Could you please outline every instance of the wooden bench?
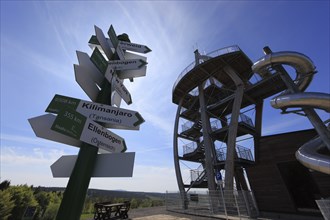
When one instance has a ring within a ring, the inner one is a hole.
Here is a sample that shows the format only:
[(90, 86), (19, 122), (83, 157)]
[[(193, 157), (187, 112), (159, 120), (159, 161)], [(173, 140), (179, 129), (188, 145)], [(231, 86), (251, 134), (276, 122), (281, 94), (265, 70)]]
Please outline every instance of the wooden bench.
[(113, 203), (109, 202), (99, 203), (94, 204), (94, 210), (95, 208), (94, 216), (94, 220), (110, 220), (112, 217), (117, 218), (124, 219), (128, 218), (128, 212), (130, 208), (130, 202), (128, 201), (126, 201), (122, 203)]

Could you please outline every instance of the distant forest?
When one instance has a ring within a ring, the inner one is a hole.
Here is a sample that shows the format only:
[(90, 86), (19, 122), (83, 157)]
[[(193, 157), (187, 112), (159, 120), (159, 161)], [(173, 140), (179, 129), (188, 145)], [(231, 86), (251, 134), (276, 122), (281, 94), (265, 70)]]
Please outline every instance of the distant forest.
[[(6, 180), (0, 183), (0, 219), (7, 220), (25, 219), (42, 220), (53, 220), (56, 216), (56, 214), (61, 202), (65, 188), (53, 187), (44, 187), (38, 186), (38, 187), (23, 185), (11, 186), (10, 181)], [(164, 205), (164, 194), (160, 193), (131, 192), (127, 191), (117, 191), (107, 190), (89, 189), (87, 193), (82, 214), (87, 214), (94, 213), (94, 204), (101, 202), (111, 202), (115, 203), (119, 202), (130, 201), (132, 209), (159, 206)]]

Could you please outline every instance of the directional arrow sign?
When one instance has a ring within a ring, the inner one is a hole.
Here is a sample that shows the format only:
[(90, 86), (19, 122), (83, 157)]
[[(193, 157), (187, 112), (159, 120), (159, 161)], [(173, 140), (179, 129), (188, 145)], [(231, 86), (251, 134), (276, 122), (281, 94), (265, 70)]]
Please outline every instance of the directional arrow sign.
[(106, 75), (105, 73), (105, 77), (110, 83), (111, 81), (112, 86), (123, 99), (128, 105), (132, 103), (131, 95), (130, 94), (126, 87), (124, 85), (122, 81), (114, 74), (110, 71), (107, 70)]
[(100, 90), (99, 89), (90, 75), (88, 69), (87, 69), (82, 66), (74, 65), (75, 77), (76, 81), (92, 101), (96, 101), (96, 99)]
[(70, 108), (68, 108), (59, 112), (51, 128), (51, 129), (63, 134), (74, 138), (82, 141), (86, 143), (111, 152), (123, 152), (127, 150), (126, 145), (124, 139), (108, 130), (95, 122), (87, 118), (83, 115)]
[[(150, 48), (144, 45), (128, 42), (119, 40), (119, 45), (120, 45), (122, 49), (131, 51), (141, 53), (147, 53), (152, 51)], [(88, 43), (90, 44), (91, 49), (93, 49), (96, 47), (101, 48), (100, 43), (95, 35), (94, 36), (93, 34)], [(111, 40), (108, 38), (106, 38), (107, 42), (108, 42)], [(110, 45), (111, 44), (112, 46), (112, 43), (108, 44)]]
[(103, 50), (109, 60), (112, 59), (113, 53), (101, 29), (96, 26), (94, 26), (97, 39)]
[(147, 64), (148, 63), (141, 59), (131, 59), (129, 60), (114, 60), (108, 61), (108, 66), (113, 69), (116, 70), (127, 70), (138, 69)]
[(127, 42), (123, 41), (119, 41), (119, 45), (120, 45), (122, 49), (136, 52), (141, 53), (147, 53), (151, 51), (151, 49), (144, 45), (142, 45), (134, 43)]
[[(145, 76), (146, 75), (146, 71), (147, 67), (146, 66), (142, 66), (141, 68), (133, 70), (123, 70), (118, 73), (118, 78), (123, 79), (133, 78)], [(138, 55), (133, 53), (125, 52), (125, 60), (139, 59), (144, 61), (146, 63), (147, 58), (143, 56)]]
[(47, 114), (36, 117), (28, 119), (29, 122), (33, 130), (37, 137), (38, 137), (68, 145), (79, 147), (83, 143), (80, 141), (75, 139), (57, 132), (51, 130), (51, 127), (54, 122), (56, 118), (56, 116), (52, 114)]
[(133, 70), (128, 70), (120, 71), (118, 74), (118, 78), (123, 79), (129, 79), (133, 78), (146, 76), (146, 71), (147, 67), (145, 66), (139, 69)]
[(102, 123), (105, 127), (112, 128), (123, 129), (138, 130), (140, 125), (145, 121), (138, 112), (125, 109), (121, 108), (117, 108), (112, 106), (100, 104), (73, 98), (56, 94), (47, 108), (46, 111), (47, 112), (58, 114), (62, 110), (68, 107), (76, 111), (94, 121)]
[(101, 87), (101, 85), (104, 79), (104, 76), (98, 69), (91, 60), (88, 54), (83, 52), (77, 51), (76, 51), (79, 64), (79, 65), (87, 70), (82, 71), (90, 77), (88, 78), (90, 78)]
[[(132, 177), (134, 164), (135, 154), (133, 151), (128, 153), (116, 153), (98, 154), (96, 160), (96, 161), (92, 175), (92, 177)], [(56, 162), (51, 165), (51, 170), (54, 177), (70, 177), (78, 155), (67, 155), (59, 158)]]

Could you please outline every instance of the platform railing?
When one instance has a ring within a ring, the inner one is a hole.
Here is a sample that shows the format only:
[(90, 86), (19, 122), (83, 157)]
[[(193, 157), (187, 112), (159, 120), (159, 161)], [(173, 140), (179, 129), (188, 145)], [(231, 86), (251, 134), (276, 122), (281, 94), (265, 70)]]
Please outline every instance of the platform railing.
[(198, 146), (196, 142), (193, 142), (186, 144), (182, 146), (183, 148), (183, 154), (186, 154), (194, 152), (197, 148)]
[[(258, 208), (255, 202), (254, 196), (251, 191), (239, 190), (224, 190), (221, 189), (214, 191), (196, 192), (192, 191), (188, 192), (186, 197), (182, 197), (179, 192), (175, 193), (167, 192), (165, 198), (166, 210), (183, 213), (200, 216), (216, 217), (226, 219), (230, 219), (234, 217), (241, 219), (254, 218), (258, 216), (259, 214)], [(184, 209), (182, 205), (184, 203), (188, 205)], [(182, 201), (182, 198), (184, 198), (189, 201)]]
[[(203, 176), (203, 175), (205, 172), (205, 170), (203, 169), (193, 169), (195, 170), (190, 170), (191, 182), (198, 181), (200, 181)], [(204, 178), (206, 178), (205, 176)]]
[(182, 130), (181, 128), (181, 132), (183, 132), (191, 128), (192, 128), (192, 127), (194, 124), (194, 122), (188, 121), (183, 124), (181, 126)]
[[(235, 52), (240, 51), (240, 48), (236, 45), (232, 45), (234, 46), (231, 46), (219, 49), (211, 52), (207, 54), (207, 56), (214, 57), (220, 56), (226, 54)], [(195, 61), (194, 61), (185, 68), (178, 77), (174, 84), (172, 91), (172, 93), (175, 89), (179, 81), (191, 70), (195, 67)]]
[(239, 115), (239, 122), (242, 122), (252, 127), (254, 127), (254, 125), (252, 119), (246, 115), (242, 113)]
[[(239, 116), (238, 122), (244, 123), (245, 124), (251, 127), (254, 127), (254, 124), (251, 118), (245, 114), (241, 113)], [(218, 119), (214, 119), (216, 120), (211, 121), (211, 127), (212, 131), (214, 131), (222, 128), (221, 121)], [(230, 118), (228, 118), (228, 123), (230, 123)]]
[[(236, 149), (237, 155), (239, 159), (243, 159), (251, 161), (255, 161), (254, 160), (252, 153), (250, 149), (239, 145), (236, 145)], [(227, 148), (228, 147), (224, 147), (222, 148), (216, 149), (217, 155), (218, 160), (220, 161), (224, 161), (226, 160)]]

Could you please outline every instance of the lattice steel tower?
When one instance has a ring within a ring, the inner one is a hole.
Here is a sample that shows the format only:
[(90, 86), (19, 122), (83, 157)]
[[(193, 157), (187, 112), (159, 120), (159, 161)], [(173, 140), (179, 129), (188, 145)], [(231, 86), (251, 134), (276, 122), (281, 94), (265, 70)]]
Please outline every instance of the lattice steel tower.
[[(195, 54), (195, 61), (191, 64), (180, 74), (173, 87), (172, 102), (178, 105), (174, 128), (174, 141), (173, 146), (176, 175), (182, 201), (183, 208), (187, 208), (188, 204), (187, 192), (193, 188), (207, 188), (209, 193), (221, 191), (228, 192), (235, 189), (240, 190), (247, 190), (248, 186), (244, 173), (244, 168), (255, 164), (258, 160), (258, 151), (262, 128), (262, 120), (263, 100), (280, 92), (285, 91), (271, 100), (272, 107), (282, 109), (282, 113), (297, 113), (302, 112), (309, 120), (318, 133), (319, 138), (305, 144), (296, 154), (297, 159), (306, 167), (325, 173), (330, 174), (330, 161), (328, 157), (319, 154), (318, 149), (330, 149), (330, 132), (315, 111), (314, 108), (320, 108), (330, 113), (330, 94), (304, 93), (316, 72), (312, 61), (306, 56), (300, 53), (287, 51), (273, 53), (268, 47), (264, 48), (264, 57), (253, 63), (238, 46), (231, 46), (211, 52), (207, 55), (201, 55), (196, 49)], [(191, 175), (187, 184), (182, 164), (187, 163), (197, 164), (198, 168), (190, 171)], [(284, 64), (293, 67), (296, 71), (296, 78), (292, 79), (282, 66)], [(224, 186), (216, 181), (221, 170), (225, 172)], [(289, 111), (285, 109), (299, 106), (299, 110)], [(211, 203), (211, 208), (216, 206), (216, 198)], [(253, 115), (249, 117), (246, 113), (252, 111)], [(210, 196), (211, 200), (217, 196)]]

